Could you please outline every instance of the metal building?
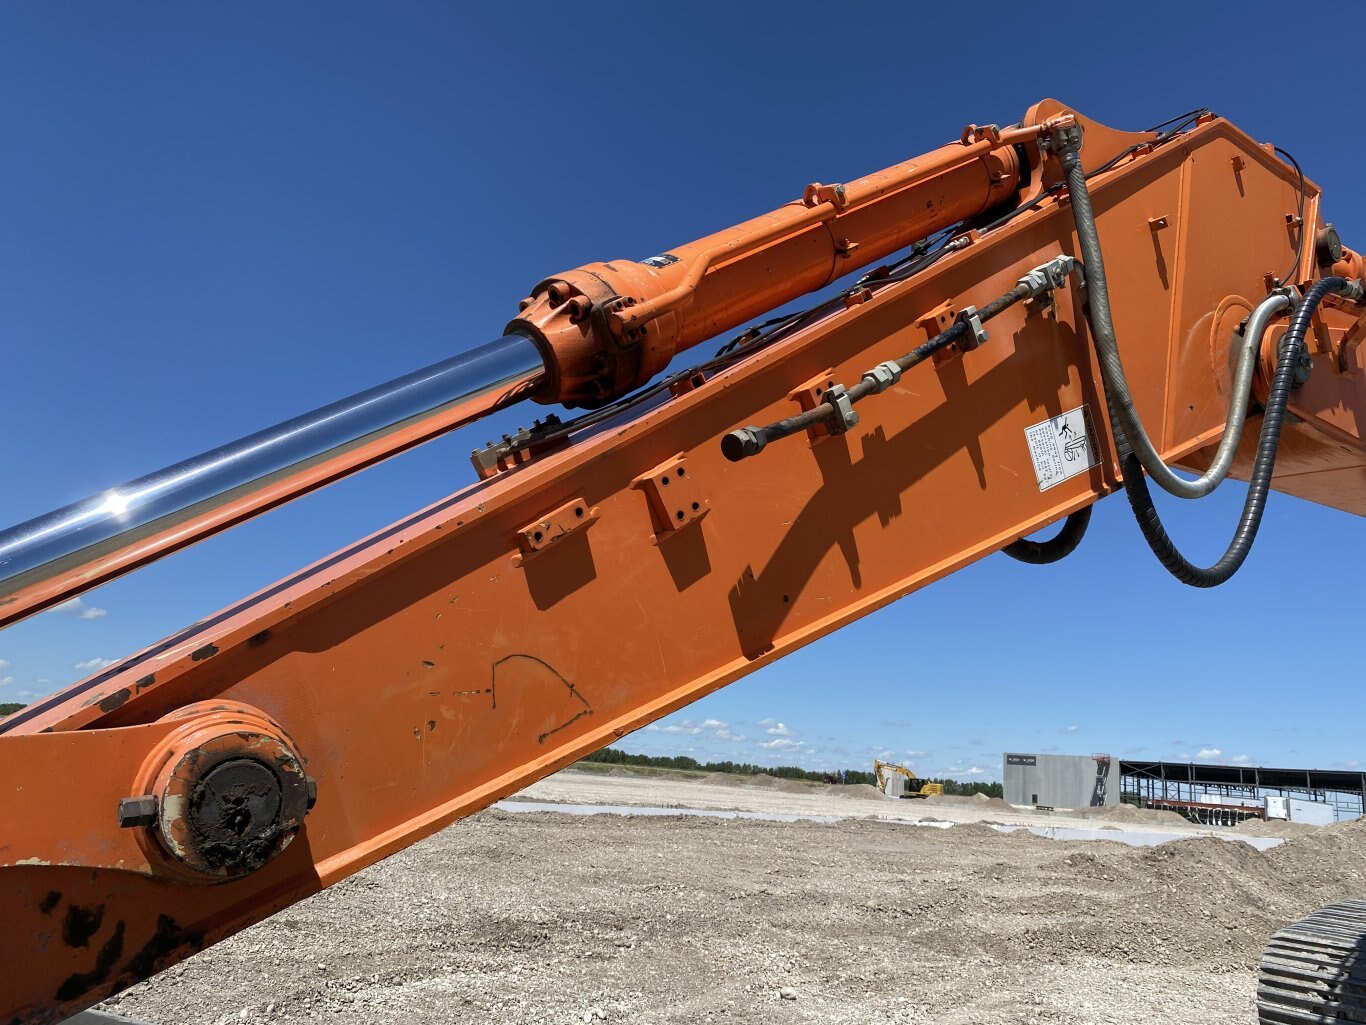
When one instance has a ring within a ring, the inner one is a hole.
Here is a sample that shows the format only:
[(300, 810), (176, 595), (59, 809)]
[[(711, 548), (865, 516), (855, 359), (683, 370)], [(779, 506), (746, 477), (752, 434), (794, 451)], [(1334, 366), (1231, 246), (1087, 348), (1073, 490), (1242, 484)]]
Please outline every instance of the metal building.
[(1119, 762), (1104, 754), (1085, 756), (1046, 754), (1004, 753), (1002, 774), (1004, 800), (1012, 805), (1070, 809), (1115, 805), (1119, 803), (1121, 774)]

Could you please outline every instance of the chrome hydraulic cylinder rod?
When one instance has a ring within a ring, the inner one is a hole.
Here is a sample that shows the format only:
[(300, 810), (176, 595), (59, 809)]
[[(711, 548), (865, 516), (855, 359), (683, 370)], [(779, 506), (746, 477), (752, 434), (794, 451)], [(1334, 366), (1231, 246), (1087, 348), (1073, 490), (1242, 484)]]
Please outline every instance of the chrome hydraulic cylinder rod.
[(535, 343), (520, 335), (511, 335), (471, 350), (0, 532), (0, 627), (51, 606), (107, 580), (445, 432), (531, 396), (544, 379), (543, 359)]

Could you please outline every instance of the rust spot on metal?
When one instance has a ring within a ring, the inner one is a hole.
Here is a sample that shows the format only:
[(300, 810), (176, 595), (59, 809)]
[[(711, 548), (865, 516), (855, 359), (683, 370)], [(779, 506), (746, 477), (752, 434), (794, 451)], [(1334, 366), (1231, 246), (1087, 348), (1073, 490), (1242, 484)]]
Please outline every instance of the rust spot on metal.
[(267, 629), (259, 632), (251, 636), (247, 642), (250, 647), (258, 647), (263, 645), (268, 642), (271, 636), (271, 631)]
[(131, 691), (125, 687), (104, 697), (99, 703), (99, 708), (106, 713), (115, 711), (128, 701), (131, 696)]
[(428, 720), (427, 722), (428, 732), (434, 732), (436, 725), (435, 720)]
[(73, 905), (68, 908), (62, 924), (62, 940), (69, 947), (86, 947), (90, 938), (100, 929), (105, 911), (105, 905)]
[(64, 981), (58, 989), (56, 995), (59, 1000), (74, 1000), (107, 980), (123, 951), (125, 923), (119, 920), (110, 939), (104, 944), (96, 958), (96, 962), (91, 971), (83, 973), (74, 973)]
[(126, 973), (136, 980), (145, 979), (175, 961), (182, 960), (179, 956), (174, 957), (168, 956), (186, 947), (191, 953), (200, 950), (204, 945), (202, 932), (181, 929), (173, 919), (163, 914), (158, 916), (157, 928), (151, 939), (129, 960)]
[(219, 652), (219, 648), (215, 645), (210, 643), (193, 652), (190, 657), (192, 661), (199, 661), (207, 659), (214, 656)]
[(134, 686), (136, 691), (140, 692), (141, 690), (154, 684), (155, 682), (155, 674), (150, 674), (137, 680)]
[(54, 890), (48, 892), (38, 906), (41, 913), (49, 916), (60, 902), (62, 896), (60, 892)]
[(426, 668), (435, 668), (435, 662), (428, 660), (423, 660), (422, 665)]

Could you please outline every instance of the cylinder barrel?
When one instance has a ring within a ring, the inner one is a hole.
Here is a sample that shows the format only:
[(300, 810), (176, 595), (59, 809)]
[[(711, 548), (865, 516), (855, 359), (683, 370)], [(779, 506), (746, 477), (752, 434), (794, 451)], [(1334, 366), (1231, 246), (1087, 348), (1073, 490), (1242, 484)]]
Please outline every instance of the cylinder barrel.
[(119, 574), (425, 440), (530, 396), (543, 379), (543, 360), (535, 344), (521, 335), (511, 335), (468, 351), (0, 532), (0, 627)]

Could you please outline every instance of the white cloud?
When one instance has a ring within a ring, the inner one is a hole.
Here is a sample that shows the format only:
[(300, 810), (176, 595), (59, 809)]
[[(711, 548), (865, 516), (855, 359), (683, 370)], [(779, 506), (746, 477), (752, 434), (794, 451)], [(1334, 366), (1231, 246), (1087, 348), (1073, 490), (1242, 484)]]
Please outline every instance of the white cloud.
[(14, 682), (14, 678), (11, 676), (6, 676), (0, 679), (0, 686), (6, 686), (11, 684)]
[(736, 734), (732, 732), (727, 728), (721, 728), (716, 731), (715, 736), (717, 739), (729, 741), (740, 742), (746, 741), (747, 737), (742, 734)]
[(1196, 756), (1199, 759), (1204, 759), (1219, 758), (1222, 754), (1221, 749), (1210, 747), (1200, 748)]
[(1251, 757), (1247, 754), (1240, 754), (1229, 759), (1231, 763), (1239, 765), (1245, 765), (1250, 763)]
[(963, 771), (963, 774), (973, 776), (985, 774), (987, 770), (983, 768), (975, 766), (973, 766)]
[(679, 735), (677, 734), (696, 735), (703, 733), (703, 727), (690, 719), (684, 719), (678, 722), (661, 725), (654, 723), (645, 726), (645, 731)]
[(1077, 732), (1079, 727), (1076, 725), (1069, 725), (1062, 728), (1059, 732), (1062, 733), (1072, 733)]
[(770, 750), (785, 751), (792, 751), (799, 750), (806, 747), (805, 742), (780, 737), (773, 740), (759, 743), (759, 747)]
[(704, 729), (724, 729), (728, 727), (729, 723), (724, 721), (708, 718), (701, 724)]
[(11, 664), (7, 661), (3, 659), (0, 659), (0, 672), (7, 670), (11, 667)]
[[(792, 730), (781, 722), (776, 722), (766, 728), (765, 732), (770, 736), (783, 737), (797, 737), (801, 734)], [(766, 722), (772, 722), (772, 720), (766, 720)]]
[(76, 663), (73, 668), (77, 670), (86, 671), (93, 671), (105, 668), (114, 664), (116, 660), (97, 657)]
[(909, 750), (904, 752), (904, 756), (911, 759), (922, 758), (927, 757), (929, 753), (927, 751), (919, 750)]
[(106, 609), (85, 604), (81, 598), (74, 598), (53, 607), (52, 611), (69, 615), (82, 620), (94, 620), (104, 617), (108, 614)]

